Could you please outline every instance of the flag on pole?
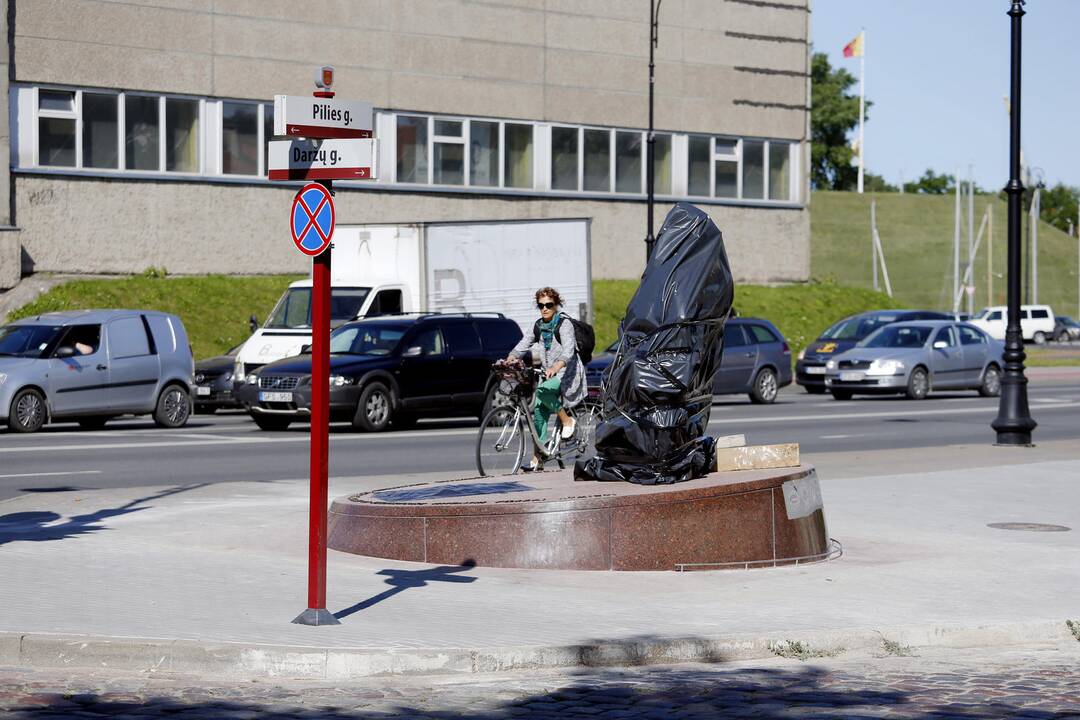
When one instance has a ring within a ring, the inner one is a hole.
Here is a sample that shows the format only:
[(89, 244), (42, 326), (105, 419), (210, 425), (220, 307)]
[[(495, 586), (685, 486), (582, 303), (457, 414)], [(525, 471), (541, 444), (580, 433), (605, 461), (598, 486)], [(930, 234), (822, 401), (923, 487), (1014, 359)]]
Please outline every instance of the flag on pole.
[(863, 57), (863, 32), (860, 32), (858, 36), (846, 45), (843, 50), (843, 55), (845, 58), (858, 57)]

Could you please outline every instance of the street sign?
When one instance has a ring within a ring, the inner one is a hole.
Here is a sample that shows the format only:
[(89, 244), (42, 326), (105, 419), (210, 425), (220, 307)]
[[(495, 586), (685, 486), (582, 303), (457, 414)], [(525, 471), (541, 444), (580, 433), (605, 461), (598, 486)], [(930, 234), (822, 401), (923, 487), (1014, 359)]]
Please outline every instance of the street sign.
[(274, 135), (279, 136), (316, 138), (371, 138), (373, 131), (373, 107), (370, 103), (339, 100), (334, 98), (276, 95), (274, 101)]
[(310, 256), (318, 256), (329, 248), (336, 220), (333, 200), (328, 190), (319, 184), (313, 183), (304, 186), (296, 195), (293, 202), (290, 220), (290, 230), (294, 243), (301, 252)]
[(369, 139), (329, 139), (325, 140), (305, 139), (270, 141), (268, 155), (268, 175), (270, 180), (369, 179), (376, 178), (376, 140)]

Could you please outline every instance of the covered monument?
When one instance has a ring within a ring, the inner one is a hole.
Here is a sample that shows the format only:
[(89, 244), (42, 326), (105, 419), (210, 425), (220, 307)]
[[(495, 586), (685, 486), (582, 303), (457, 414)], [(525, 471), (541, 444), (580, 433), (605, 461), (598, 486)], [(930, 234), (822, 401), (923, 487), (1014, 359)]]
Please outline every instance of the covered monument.
[(678, 203), (666, 217), (639, 285), (620, 327), (620, 342), (616, 358), (603, 377), (604, 418), (596, 432), (596, 456), (576, 462), (574, 477), (580, 480), (619, 480), (649, 485), (679, 482), (705, 475), (715, 465), (715, 440), (705, 435), (712, 402), (712, 380), (718, 368), (724, 326), (733, 302), (733, 281), (721, 233), (707, 214), (689, 203)]

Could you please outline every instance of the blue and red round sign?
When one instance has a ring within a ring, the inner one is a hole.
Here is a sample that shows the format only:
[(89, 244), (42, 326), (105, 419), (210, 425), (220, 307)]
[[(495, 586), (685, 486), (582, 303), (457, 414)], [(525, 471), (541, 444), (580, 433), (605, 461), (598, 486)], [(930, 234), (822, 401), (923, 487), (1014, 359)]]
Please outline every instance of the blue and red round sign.
[(290, 220), (290, 230), (294, 243), (301, 252), (310, 256), (318, 256), (329, 248), (336, 221), (334, 203), (328, 190), (318, 183), (309, 183), (302, 188), (294, 198)]

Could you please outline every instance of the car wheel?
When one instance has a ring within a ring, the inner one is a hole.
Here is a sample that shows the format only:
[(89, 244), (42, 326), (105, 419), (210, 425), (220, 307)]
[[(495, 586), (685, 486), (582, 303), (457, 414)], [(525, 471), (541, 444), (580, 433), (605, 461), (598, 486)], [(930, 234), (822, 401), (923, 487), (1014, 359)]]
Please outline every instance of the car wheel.
[(979, 394), (984, 397), (996, 397), (1000, 395), (1001, 387), (1001, 370), (995, 365), (989, 365), (984, 373), (981, 384), (978, 389)]
[(1061, 343), (1068, 342), (1070, 338), (1068, 332), (1063, 330), (1057, 334), (1055, 338), (1056, 342)]
[(24, 433), (36, 432), (44, 425), (47, 414), (45, 399), (39, 391), (28, 387), (16, 393), (12, 400), (9, 412), (9, 427), (12, 431)]
[(110, 418), (106, 416), (91, 416), (89, 417), (79, 418), (77, 422), (82, 429), (87, 430), (97, 430), (103, 428)]
[(756, 404), (770, 404), (774, 402), (777, 396), (779, 387), (777, 377), (774, 371), (770, 368), (766, 368), (761, 369), (755, 378), (753, 386), (749, 396), (752, 402)]
[(252, 414), (251, 416), (256, 425), (262, 430), (267, 431), (284, 431), (290, 426), (292, 419), (286, 416), (281, 416), (258, 414)]
[(905, 394), (910, 399), (920, 400), (926, 398), (930, 390), (930, 381), (928, 371), (924, 368), (920, 366), (913, 369), (909, 377)]
[(826, 388), (823, 386), (819, 386), (813, 385), (811, 386), (804, 386), (805, 391), (809, 394), (823, 394), (826, 392)]
[(356, 413), (352, 423), (354, 428), (370, 432), (380, 432), (386, 430), (390, 423), (392, 403), (390, 392), (386, 386), (378, 382), (372, 382), (364, 388), (360, 396)]
[(172, 428), (178, 428), (186, 425), (191, 413), (192, 403), (191, 398), (187, 391), (180, 385), (173, 384), (166, 387), (160, 395), (153, 416), (154, 421), (159, 427)]
[(1046, 344), (1047, 340), (1047, 337), (1045, 333), (1041, 331), (1036, 331), (1033, 336), (1033, 342), (1038, 345)]
[(489, 388), (479, 414), (479, 419), (483, 420), (491, 410), (496, 405), (506, 404), (507, 400), (499, 397), (499, 383), (494, 381)]
[(853, 396), (853, 392), (851, 390), (843, 389), (832, 389), (831, 392), (832, 395), (835, 400), (844, 401), (851, 400)]

